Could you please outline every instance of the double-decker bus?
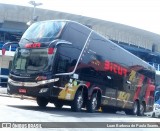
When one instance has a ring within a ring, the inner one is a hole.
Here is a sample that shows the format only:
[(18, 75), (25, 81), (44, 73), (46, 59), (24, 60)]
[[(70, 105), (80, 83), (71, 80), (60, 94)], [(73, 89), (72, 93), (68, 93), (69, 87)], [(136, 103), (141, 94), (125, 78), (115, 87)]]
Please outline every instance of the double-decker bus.
[(89, 112), (95, 112), (100, 107), (104, 110), (121, 109), (126, 111), (126, 113), (142, 116), (145, 112), (153, 110), (155, 82), (155, 70), (152, 66), (104, 37), (98, 34), (91, 29), (77, 22), (66, 20), (51, 20), (49, 21), (44, 21), (35, 23), (29, 27), (22, 37), (19, 43), (19, 48), (17, 48), (12, 64), (10, 67), (10, 72), (7, 89), (9, 94), (18, 94), (35, 97), (39, 106), (44, 107), (49, 103), (54, 103), (55, 107), (60, 108), (64, 105), (70, 105), (72, 110), (77, 112), (84, 108)]

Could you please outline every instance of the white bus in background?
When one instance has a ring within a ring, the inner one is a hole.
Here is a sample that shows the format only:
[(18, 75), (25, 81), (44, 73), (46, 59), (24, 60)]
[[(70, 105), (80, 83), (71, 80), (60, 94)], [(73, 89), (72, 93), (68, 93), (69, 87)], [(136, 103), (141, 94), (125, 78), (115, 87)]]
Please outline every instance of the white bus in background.
[(7, 83), (9, 72), (8, 66), (9, 68), (9, 63), (13, 58), (15, 51), (17, 47), (17, 46), (16, 42), (15, 45), (10, 45), (5, 52), (4, 56), (2, 53), (3, 51), (2, 52), (2, 47), (4, 43), (2, 42), (0, 42), (0, 87), (6, 87), (7, 85)]
[(160, 72), (159, 74), (160, 71), (156, 71), (156, 88), (154, 97), (155, 101), (153, 111), (151, 115), (153, 116), (151, 117), (159, 117), (160, 119)]

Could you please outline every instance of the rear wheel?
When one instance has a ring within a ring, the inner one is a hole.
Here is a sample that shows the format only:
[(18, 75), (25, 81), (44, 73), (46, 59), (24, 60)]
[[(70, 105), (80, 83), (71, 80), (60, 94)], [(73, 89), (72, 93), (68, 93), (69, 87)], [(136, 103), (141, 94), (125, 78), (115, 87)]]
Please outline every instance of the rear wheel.
[(138, 113), (139, 105), (138, 107), (138, 103), (139, 102), (135, 101), (131, 110), (126, 110), (126, 112), (125, 110), (126, 114), (133, 115), (137, 115)]
[(97, 95), (96, 93), (93, 93), (90, 100), (88, 100), (87, 105), (87, 111), (91, 113), (95, 112), (97, 109), (98, 102)]
[(47, 103), (48, 105), (48, 100), (46, 98), (42, 97), (38, 97), (36, 98), (37, 104), (41, 107), (46, 107)]
[(144, 116), (145, 108), (145, 104), (141, 103), (139, 107), (138, 116)]
[(78, 90), (77, 91), (75, 95), (75, 97), (72, 103), (71, 107), (72, 111), (78, 112), (82, 110), (81, 109), (83, 104), (83, 96), (82, 91)]

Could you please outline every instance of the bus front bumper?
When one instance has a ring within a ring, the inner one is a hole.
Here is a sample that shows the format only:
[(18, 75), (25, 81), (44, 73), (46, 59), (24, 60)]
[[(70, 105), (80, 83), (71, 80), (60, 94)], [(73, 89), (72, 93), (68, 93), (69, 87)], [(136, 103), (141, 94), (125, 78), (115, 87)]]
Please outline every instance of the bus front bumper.
[(35, 87), (31, 87), (19, 86), (15, 86), (8, 83), (7, 88), (7, 93), (9, 94), (22, 95), (36, 97), (38, 96), (49, 97), (50, 92), (49, 87), (48, 85), (44, 85)]

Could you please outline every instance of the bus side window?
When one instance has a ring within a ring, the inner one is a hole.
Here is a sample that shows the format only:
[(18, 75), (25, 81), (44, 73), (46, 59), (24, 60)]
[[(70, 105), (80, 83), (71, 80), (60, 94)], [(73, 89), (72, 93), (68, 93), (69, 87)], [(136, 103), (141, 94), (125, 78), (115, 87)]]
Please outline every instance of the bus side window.
[(56, 62), (57, 66), (56, 64), (56, 73), (67, 73), (72, 72), (75, 66), (80, 53), (80, 51), (78, 49), (71, 45), (70, 45), (63, 44), (59, 45), (57, 49), (58, 49), (58, 56)]
[(67, 72), (69, 63), (70, 63), (70, 59), (69, 58), (65, 56), (59, 55), (59, 57), (58, 62), (59, 60), (57, 68), (57, 73), (63, 73)]

